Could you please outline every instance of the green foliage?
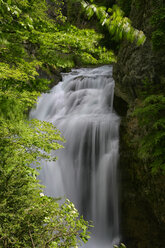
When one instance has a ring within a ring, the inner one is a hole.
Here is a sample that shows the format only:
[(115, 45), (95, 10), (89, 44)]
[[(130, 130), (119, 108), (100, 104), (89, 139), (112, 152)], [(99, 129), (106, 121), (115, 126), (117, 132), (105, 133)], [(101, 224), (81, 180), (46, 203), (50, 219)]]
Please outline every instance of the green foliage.
[(164, 115), (165, 105), (165, 99), (164, 95), (151, 95), (147, 97), (146, 97), (139, 107), (135, 110), (134, 115), (138, 117), (139, 123), (143, 130), (142, 137), (140, 137), (140, 141), (139, 152), (140, 157), (147, 161), (149, 163), (153, 173), (155, 173), (161, 170), (165, 173), (165, 155), (164, 157), (165, 151), (165, 119)]
[[(80, 239), (85, 243), (89, 237), (87, 230), (88, 223), (81, 218), (78, 218), (79, 215), (73, 204), (68, 199), (64, 204), (60, 205), (53, 199), (42, 194), (40, 188), (36, 189), (36, 180), (32, 177), (27, 177), (28, 173), (33, 173), (32, 169), (28, 171), (22, 166), (17, 166), (17, 170), (13, 170), (9, 171), (9, 167), (5, 175), (3, 173), (0, 181), (0, 185), (2, 190), (0, 194), (1, 198), (0, 205), (0, 247), (24, 247), (28, 248), (33, 247), (74, 247), (81, 244)], [(7, 178), (7, 180), (3, 179)]]
[[(73, 62), (66, 64), (68, 52), (73, 57), (73, 50), (77, 51), (78, 45), (73, 42), (78, 34), (75, 34), (65, 37), (67, 30), (62, 27), (60, 28), (59, 23), (63, 23), (66, 19), (62, 15), (61, 10), (62, 2), (54, 0), (50, 1), (51, 10), (44, 0), (25, 1), (21, 0), (10, 1), (0, 0), (0, 111), (0, 190), (0, 247), (18, 247), (23, 248), (38, 247), (75, 247), (82, 242), (87, 242), (89, 237), (88, 230), (89, 224), (80, 217), (73, 204), (68, 199), (65, 203), (60, 204), (54, 199), (43, 195), (41, 186), (36, 178), (39, 173), (40, 160), (56, 160), (55, 150), (63, 147), (62, 144), (64, 140), (60, 133), (51, 123), (34, 120), (27, 120), (27, 114), (29, 109), (33, 107), (40, 93), (47, 90), (50, 81), (39, 77), (39, 68), (44, 68), (50, 65), (53, 67), (69, 67), (73, 66)], [(89, 56), (89, 50), (82, 41), (81, 50), (81, 54), (85, 53)], [(92, 39), (93, 48), (89, 48), (94, 51), (97, 46), (97, 42)], [(86, 42), (90, 42), (92, 38), (92, 32)], [(52, 10), (56, 18), (52, 19)], [(64, 57), (63, 62), (59, 60)], [(76, 42), (80, 42), (82, 37)]]
[[(13, 84), (24, 88), (30, 90), (35, 86), (35, 90), (43, 91), (35, 84), (39, 68), (44, 68), (46, 65), (55, 68), (70, 68), (76, 66), (76, 62), (78, 61), (80, 65), (89, 64), (109, 63), (115, 60), (114, 56), (111, 51), (112, 56), (103, 56), (105, 59), (100, 58), (100, 52), (106, 54), (107, 51), (103, 48), (99, 47), (99, 41), (102, 37), (102, 35), (98, 34), (92, 30), (79, 30), (73, 26), (65, 24), (65, 19), (62, 15), (61, 11), (62, 1), (49, 1), (48, 7), (45, 1), (39, 1), (35, 0), (30, 3), (27, 1), (23, 1), (1, 1), (1, 7), (0, 12), (1, 16), (0, 21), (0, 49), (1, 61), (0, 78), (8, 85), (8, 81), (12, 79)], [(43, 86), (44, 90), (46, 90), (46, 82)], [(62, 27), (58, 24), (62, 22)], [(89, 57), (93, 58), (89, 61)], [(56, 19), (52, 19), (53, 16)]]
[[(110, 52), (106, 49), (99, 46), (99, 40), (103, 37), (101, 34), (97, 34), (94, 30), (84, 29), (81, 30), (71, 25), (64, 27), (61, 31), (54, 33), (44, 33), (40, 34), (36, 32), (35, 36), (38, 41), (37, 42), (41, 45), (36, 56), (44, 63), (55, 66), (63, 68), (69, 67), (70, 68), (76, 66), (75, 61), (78, 61), (79, 65), (92, 64), (99, 64), (113, 62), (115, 61), (115, 58), (113, 52)], [(106, 60), (101, 58), (104, 56)]]
[(127, 17), (124, 17), (124, 13), (123, 12), (117, 5), (113, 5), (113, 7), (106, 10), (106, 7), (102, 6), (98, 6), (95, 4), (90, 4), (83, 0), (81, 2), (84, 9), (89, 19), (95, 14), (100, 22), (102, 26), (105, 26), (109, 32), (114, 38), (114, 40), (119, 41), (125, 38), (129, 41), (131, 42), (135, 41), (138, 46), (143, 44), (145, 42), (146, 38), (143, 32), (133, 28), (130, 21)]
[(20, 91), (9, 89), (11, 90), (6, 90), (4, 91), (0, 90), (0, 107), (1, 105), (0, 112), (0, 116), (5, 119), (15, 121), (22, 119), (25, 117), (25, 113), (26, 113), (28, 109), (32, 107), (36, 101), (36, 97), (40, 94), (34, 91), (32, 92), (26, 91), (18, 92)]

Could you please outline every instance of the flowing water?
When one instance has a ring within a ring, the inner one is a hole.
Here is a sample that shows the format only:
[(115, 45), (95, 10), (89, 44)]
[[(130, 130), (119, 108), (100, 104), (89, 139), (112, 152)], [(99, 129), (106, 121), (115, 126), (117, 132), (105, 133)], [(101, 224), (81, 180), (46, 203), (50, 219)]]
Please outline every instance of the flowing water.
[(119, 124), (120, 120), (113, 110), (114, 82), (112, 78), (112, 66), (102, 66), (102, 67), (91, 69), (77, 69), (73, 70), (69, 73), (63, 74), (63, 81), (53, 88), (48, 94), (44, 94), (39, 98), (37, 108), (31, 112), (31, 117), (52, 122), (62, 133), (66, 140), (65, 148), (57, 152), (58, 161), (45, 164), (41, 172), (41, 179), (46, 188), (46, 194), (57, 197), (67, 197), (73, 202), (85, 219), (92, 220), (95, 227), (92, 231), (92, 239), (83, 247), (96, 248), (111, 248), (119, 242), (118, 198), (117, 179), (118, 145), (119, 147)]

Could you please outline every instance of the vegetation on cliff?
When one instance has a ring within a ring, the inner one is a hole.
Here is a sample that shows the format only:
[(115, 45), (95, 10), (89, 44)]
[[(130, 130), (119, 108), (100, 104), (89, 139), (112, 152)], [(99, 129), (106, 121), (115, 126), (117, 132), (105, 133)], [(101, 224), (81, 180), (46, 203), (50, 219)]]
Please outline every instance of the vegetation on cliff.
[(117, 89), (116, 93), (129, 105), (128, 110), (121, 124), (120, 155), (120, 163), (122, 183), (121, 194), (122, 215), (121, 218), (121, 229), (124, 238), (123, 241), (129, 247), (153, 247), (164, 248), (164, 243), (165, 217), (164, 213), (165, 201), (164, 196), (165, 192), (164, 167), (165, 163), (164, 156), (164, 142), (165, 128), (164, 124), (165, 94), (165, 74), (164, 68), (165, 64), (164, 47), (165, 43), (164, 36), (165, 35), (164, 28), (164, 0), (159, 0), (155, 1), (151, 0), (146, 1), (140, 0), (134, 0), (128, 1), (122, 0), (118, 0), (118, 2), (127, 15), (131, 20), (133, 26), (144, 31), (146, 38), (144, 45), (138, 48), (125, 41), (120, 45), (118, 56), (118, 62), (114, 66), (114, 78), (116, 82)]
[(161, 94), (159, 95), (151, 95), (145, 98), (145, 99), (140, 105), (134, 112), (134, 115), (138, 116), (139, 124), (142, 128), (142, 131), (141, 136), (144, 136), (141, 139), (139, 150), (139, 156), (145, 160), (151, 169), (154, 173), (158, 172), (159, 170), (163, 171), (164, 174), (165, 170), (165, 155), (164, 157), (165, 151), (165, 119), (164, 115), (165, 103), (165, 96)]

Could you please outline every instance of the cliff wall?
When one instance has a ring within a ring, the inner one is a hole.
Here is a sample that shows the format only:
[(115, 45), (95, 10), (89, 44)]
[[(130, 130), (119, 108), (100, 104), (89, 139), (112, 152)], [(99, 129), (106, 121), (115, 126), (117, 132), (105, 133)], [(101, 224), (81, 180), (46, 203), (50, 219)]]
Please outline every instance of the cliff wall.
[[(128, 10), (130, 18), (134, 27), (143, 30), (147, 38), (143, 46), (137, 47), (135, 43), (131, 44), (124, 40), (120, 47), (118, 55), (118, 61), (114, 68), (113, 75), (116, 83), (115, 96), (115, 107), (123, 116), (121, 125), (120, 140), (120, 173), (121, 187), (120, 191), (121, 199), (121, 227), (122, 239), (129, 248), (163, 248), (165, 243), (164, 232), (165, 234), (165, 214), (164, 216), (165, 202), (164, 198), (165, 192), (165, 177), (160, 173), (153, 175), (146, 161), (139, 158), (138, 153), (139, 137), (141, 133), (137, 118), (132, 116), (132, 114), (139, 101), (142, 101), (144, 90), (150, 95), (151, 88), (158, 89), (159, 93), (164, 93), (165, 87), (165, 61), (164, 50), (165, 46), (164, 39), (164, 34), (162, 31), (164, 23), (163, 15), (164, 3), (160, 0), (133, 0), (129, 2)], [(118, 1), (121, 3), (125, 1)]]

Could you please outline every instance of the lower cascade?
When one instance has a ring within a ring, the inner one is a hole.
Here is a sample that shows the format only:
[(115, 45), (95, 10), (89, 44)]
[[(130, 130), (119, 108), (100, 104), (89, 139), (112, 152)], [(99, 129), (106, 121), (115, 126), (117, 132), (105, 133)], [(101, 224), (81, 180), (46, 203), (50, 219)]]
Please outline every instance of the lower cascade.
[(56, 162), (45, 162), (41, 171), (40, 179), (46, 187), (45, 193), (50, 196), (57, 197), (66, 197), (73, 202), (80, 213), (86, 220), (92, 220), (94, 226), (91, 230), (91, 239), (82, 247), (97, 248), (112, 248), (114, 244), (119, 244), (119, 227), (118, 204), (117, 170), (119, 141), (119, 127), (120, 119), (116, 114), (113, 109), (114, 81), (112, 77), (112, 66), (103, 66), (98, 68), (90, 68), (75, 69), (68, 73), (63, 74), (63, 80), (48, 93), (42, 95), (39, 99), (36, 109), (32, 110), (30, 114), (31, 118), (36, 118), (42, 120), (51, 122), (59, 129), (66, 140), (65, 148), (56, 152), (58, 159)]

